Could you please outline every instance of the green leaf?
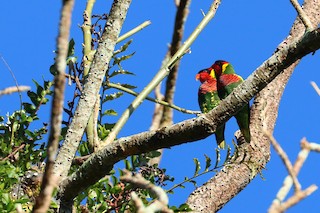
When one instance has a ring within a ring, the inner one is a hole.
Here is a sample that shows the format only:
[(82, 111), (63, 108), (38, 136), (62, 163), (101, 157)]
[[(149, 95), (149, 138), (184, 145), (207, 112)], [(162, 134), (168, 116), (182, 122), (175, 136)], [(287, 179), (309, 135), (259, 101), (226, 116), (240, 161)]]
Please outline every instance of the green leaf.
[(208, 171), (210, 166), (211, 166), (211, 160), (206, 154), (205, 157), (206, 159), (205, 162), (206, 160), (205, 171)]
[(125, 168), (130, 171), (132, 171), (132, 166), (130, 162), (128, 162), (130, 161), (126, 159), (124, 160), (125, 166)]
[(113, 77), (120, 74), (135, 75), (134, 73), (121, 69), (122, 70), (118, 70), (113, 72), (109, 75), (109, 78)]
[(118, 98), (122, 96), (123, 94), (123, 92), (116, 92), (109, 95), (106, 95), (102, 102), (104, 103), (104, 102), (113, 100)]
[(110, 110), (105, 110), (103, 113), (103, 115), (117, 116), (118, 115), (116, 111), (112, 109), (108, 109)]
[(74, 39), (71, 39), (69, 43), (68, 49), (68, 53), (67, 57), (73, 56), (75, 53), (75, 44)]
[(133, 53), (119, 57), (115, 57), (113, 62), (112, 66), (116, 65), (120, 65), (121, 62), (130, 58), (136, 53), (134, 51)]
[(130, 40), (120, 47), (118, 50), (114, 51), (113, 56), (114, 57), (118, 54), (127, 50), (127, 49), (132, 42), (133, 40), (132, 39)]
[(24, 110), (28, 113), (32, 115), (36, 112), (36, 106), (32, 104), (28, 103), (23, 103)]
[(200, 168), (201, 169), (199, 160), (196, 158), (193, 159), (193, 160), (195, 164), (196, 167), (195, 168), (194, 176), (197, 176), (199, 172)]

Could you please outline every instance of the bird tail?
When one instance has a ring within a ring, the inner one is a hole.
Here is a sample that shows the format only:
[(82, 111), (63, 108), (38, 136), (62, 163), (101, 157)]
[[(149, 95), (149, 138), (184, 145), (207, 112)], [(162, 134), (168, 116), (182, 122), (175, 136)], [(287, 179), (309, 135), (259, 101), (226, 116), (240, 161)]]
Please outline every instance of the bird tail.
[(226, 144), (224, 136), (225, 126), (225, 124), (221, 125), (223, 126), (218, 127), (215, 133), (216, 140), (218, 147), (218, 148), (223, 149), (227, 148), (226, 147)]
[(250, 118), (250, 111), (249, 104), (245, 106), (244, 106), (235, 116), (240, 129), (242, 134), (244, 137), (246, 141), (246, 142), (250, 143), (251, 137), (249, 126)]

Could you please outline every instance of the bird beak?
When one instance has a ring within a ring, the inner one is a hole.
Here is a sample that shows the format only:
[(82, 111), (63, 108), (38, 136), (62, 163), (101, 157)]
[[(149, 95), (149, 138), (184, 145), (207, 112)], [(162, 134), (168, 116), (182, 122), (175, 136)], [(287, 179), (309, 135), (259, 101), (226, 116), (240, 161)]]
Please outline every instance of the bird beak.
[(196, 80), (199, 80), (200, 78), (200, 74), (197, 74), (196, 76)]

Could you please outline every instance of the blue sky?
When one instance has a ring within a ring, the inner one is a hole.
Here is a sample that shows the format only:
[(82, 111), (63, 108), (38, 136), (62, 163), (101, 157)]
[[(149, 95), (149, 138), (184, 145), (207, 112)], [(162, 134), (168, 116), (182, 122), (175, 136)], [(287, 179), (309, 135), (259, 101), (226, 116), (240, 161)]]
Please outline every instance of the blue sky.
[[(217, 59), (225, 59), (233, 64), (237, 72), (245, 78), (251, 74), (258, 66), (272, 54), (276, 47), (287, 35), (296, 15), (295, 11), (288, 1), (238, 1), (223, 1), (215, 17), (201, 34), (191, 47), (191, 54), (185, 55), (181, 62), (175, 97), (175, 104), (182, 107), (198, 111), (197, 94), (199, 82), (195, 81), (195, 75), (200, 69), (208, 67)], [(60, 7), (59, 3), (51, 1), (36, 1), (20, 1), (18, 5), (11, 1), (2, 2), (2, 10), (0, 14), (0, 21), (3, 31), (0, 36), (0, 53), (5, 59), (15, 74), (19, 84), (34, 86), (32, 80), (50, 79), (49, 68), (53, 62), (55, 45)], [(282, 98), (274, 134), (292, 161), (296, 159), (301, 138), (305, 136), (310, 141), (319, 142), (319, 110), (320, 98), (311, 86), (309, 81), (315, 81), (320, 85), (319, 69), (320, 65), (319, 52), (314, 55), (305, 57), (298, 66), (288, 84)], [(116, 81), (130, 83), (137, 86), (136, 92), (141, 91), (161, 66), (161, 62), (167, 50), (167, 45), (171, 40), (175, 12), (174, 1), (133, 1), (131, 6), (121, 34), (133, 28), (146, 20), (151, 20), (152, 24), (141, 32), (132, 37), (133, 42), (127, 51), (136, 52), (132, 59), (122, 64), (125, 69), (134, 72), (137, 76), (117, 77)], [(272, 149), (271, 159), (263, 173), (264, 180), (258, 176), (237, 196), (224, 207), (220, 212), (231, 212), (238, 210), (249, 212), (259, 212), (267, 210), (287, 174), (285, 169), (278, 157)], [(198, 158), (204, 164), (204, 153), (214, 159), (215, 138), (212, 136), (204, 140), (176, 147), (166, 150), (162, 161), (161, 166), (167, 169), (168, 174), (175, 177), (177, 181), (182, 181), (185, 176), (192, 176), (194, 169), (193, 158)], [(145, 131), (149, 128), (154, 107), (153, 103), (145, 101), (132, 116), (118, 136), (125, 136)], [(298, 177), (304, 189), (314, 183), (319, 185), (319, 170), (315, 169), (320, 156), (312, 152)], [(185, 29), (185, 40), (202, 19), (201, 8), (206, 12), (212, 1), (204, 0), (192, 2)], [(77, 1), (74, 9), (71, 36), (76, 42), (76, 52), (81, 59), (81, 51), (82, 33), (80, 28), (85, 1)], [(308, 212), (316, 212), (320, 208), (318, 190), (315, 193), (287, 212), (300, 212), (308, 208)], [(18, 94), (0, 98), (0, 116), (19, 108), (19, 99)], [(194, 189), (190, 183), (187, 188), (176, 190), (175, 194), (170, 196), (170, 205), (178, 205), (185, 201), (190, 192)], [(0, 90), (15, 84), (5, 65), (1, 61), (0, 66)], [(109, 107), (115, 109), (120, 114), (134, 98), (127, 94)], [(98, 1), (94, 9), (95, 14), (108, 13), (111, 1)], [(226, 135), (227, 141), (231, 142), (234, 131), (238, 128), (232, 118), (227, 124)], [(174, 112), (174, 123), (193, 117), (179, 112)], [(48, 119), (49, 107), (40, 111), (44, 120)], [(197, 180), (200, 186), (210, 176), (206, 176)], [(110, 121), (116, 121), (117, 117), (110, 117)]]

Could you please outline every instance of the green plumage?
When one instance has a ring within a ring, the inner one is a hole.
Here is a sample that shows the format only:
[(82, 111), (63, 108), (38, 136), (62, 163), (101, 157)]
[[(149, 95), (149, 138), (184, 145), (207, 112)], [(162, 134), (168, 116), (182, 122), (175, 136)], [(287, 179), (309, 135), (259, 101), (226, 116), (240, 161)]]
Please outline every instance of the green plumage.
[[(203, 113), (207, 113), (214, 108), (220, 103), (220, 100), (217, 89), (217, 81), (215, 77), (215, 74), (210, 72), (215, 72), (212, 70), (202, 70), (198, 73), (197, 77), (201, 82), (202, 83), (199, 89), (198, 96), (198, 100), (199, 106), (201, 110)], [(221, 125), (223, 126), (218, 127), (215, 133), (217, 144), (219, 148), (224, 149), (226, 145), (225, 143), (224, 134), (225, 125)]]
[[(217, 75), (218, 81), (218, 89), (219, 97), (222, 99), (226, 98), (234, 89), (235, 88), (243, 82), (243, 80), (241, 76), (235, 74), (235, 72), (232, 65), (226, 62), (222, 61), (219, 62), (223, 64), (221, 66), (220, 64), (221, 71), (221, 75)], [(247, 142), (250, 142), (251, 138), (249, 126), (250, 116), (250, 109), (249, 104), (248, 102), (235, 116), (236, 119), (240, 129), (244, 137)]]

